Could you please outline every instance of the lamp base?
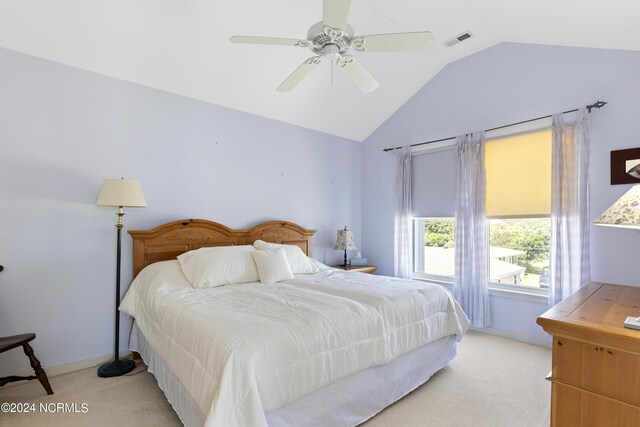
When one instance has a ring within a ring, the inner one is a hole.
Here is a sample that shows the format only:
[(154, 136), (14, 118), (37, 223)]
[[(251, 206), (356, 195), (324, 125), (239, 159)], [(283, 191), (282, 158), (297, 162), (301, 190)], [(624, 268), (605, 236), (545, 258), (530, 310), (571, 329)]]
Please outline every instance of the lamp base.
[(98, 376), (103, 378), (121, 376), (130, 372), (135, 368), (135, 361), (131, 360), (116, 360), (109, 363), (103, 365), (98, 368)]

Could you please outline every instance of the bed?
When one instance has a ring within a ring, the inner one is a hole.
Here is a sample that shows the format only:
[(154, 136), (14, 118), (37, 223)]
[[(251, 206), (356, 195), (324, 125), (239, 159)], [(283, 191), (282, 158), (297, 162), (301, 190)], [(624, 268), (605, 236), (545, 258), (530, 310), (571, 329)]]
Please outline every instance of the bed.
[(235, 230), (207, 220), (185, 220), (168, 223), (151, 230), (132, 231), (134, 280), (119, 309), (135, 318), (129, 347), (140, 354), (185, 426), (271, 426), (353, 426), (363, 422), (419, 386), (449, 362), (456, 355), (456, 344), (468, 329), (469, 321), (449, 292), (439, 285), (334, 269), (313, 261), (318, 271), (310, 274), (296, 274), (292, 278), (272, 284), (253, 282), (200, 289), (193, 288), (176, 258), (199, 248), (236, 246), (240, 249), (261, 241), (298, 247), (307, 257), (312, 255), (311, 239), (315, 232), (286, 221), (270, 221), (247, 230)]

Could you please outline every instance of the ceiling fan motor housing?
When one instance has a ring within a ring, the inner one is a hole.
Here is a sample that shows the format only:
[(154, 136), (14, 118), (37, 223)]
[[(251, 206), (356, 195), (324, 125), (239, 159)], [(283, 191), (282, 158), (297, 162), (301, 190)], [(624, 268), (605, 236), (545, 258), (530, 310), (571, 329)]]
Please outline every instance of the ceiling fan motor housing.
[(311, 44), (309, 47), (313, 52), (319, 55), (338, 54), (342, 55), (347, 54), (351, 47), (353, 31), (351, 26), (347, 23), (345, 30), (338, 29), (327, 26), (321, 21), (309, 27), (307, 39)]

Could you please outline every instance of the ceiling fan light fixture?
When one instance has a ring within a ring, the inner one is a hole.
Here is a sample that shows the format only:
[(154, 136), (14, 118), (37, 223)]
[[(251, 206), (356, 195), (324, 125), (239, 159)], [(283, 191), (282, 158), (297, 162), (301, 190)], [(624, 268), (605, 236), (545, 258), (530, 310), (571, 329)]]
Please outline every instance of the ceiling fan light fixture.
[(339, 51), (340, 50), (338, 46), (332, 43), (330, 43), (322, 47), (322, 55), (325, 56), (331, 56), (336, 55)]

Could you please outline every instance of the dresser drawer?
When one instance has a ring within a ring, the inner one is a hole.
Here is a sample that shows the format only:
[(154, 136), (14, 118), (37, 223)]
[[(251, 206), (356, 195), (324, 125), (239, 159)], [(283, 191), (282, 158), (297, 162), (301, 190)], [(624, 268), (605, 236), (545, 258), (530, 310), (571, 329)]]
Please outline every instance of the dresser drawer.
[(593, 427), (613, 426), (618, 427), (635, 427), (640, 426), (640, 408), (595, 394), (558, 383), (553, 383), (552, 392), (554, 397), (552, 401), (551, 422), (552, 426), (564, 427), (568, 426)]
[(640, 406), (640, 355), (623, 351), (556, 336), (553, 345), (553, 361), (552, 376), (553, 380), (598, 394), (623, 401), (630, 404)]

